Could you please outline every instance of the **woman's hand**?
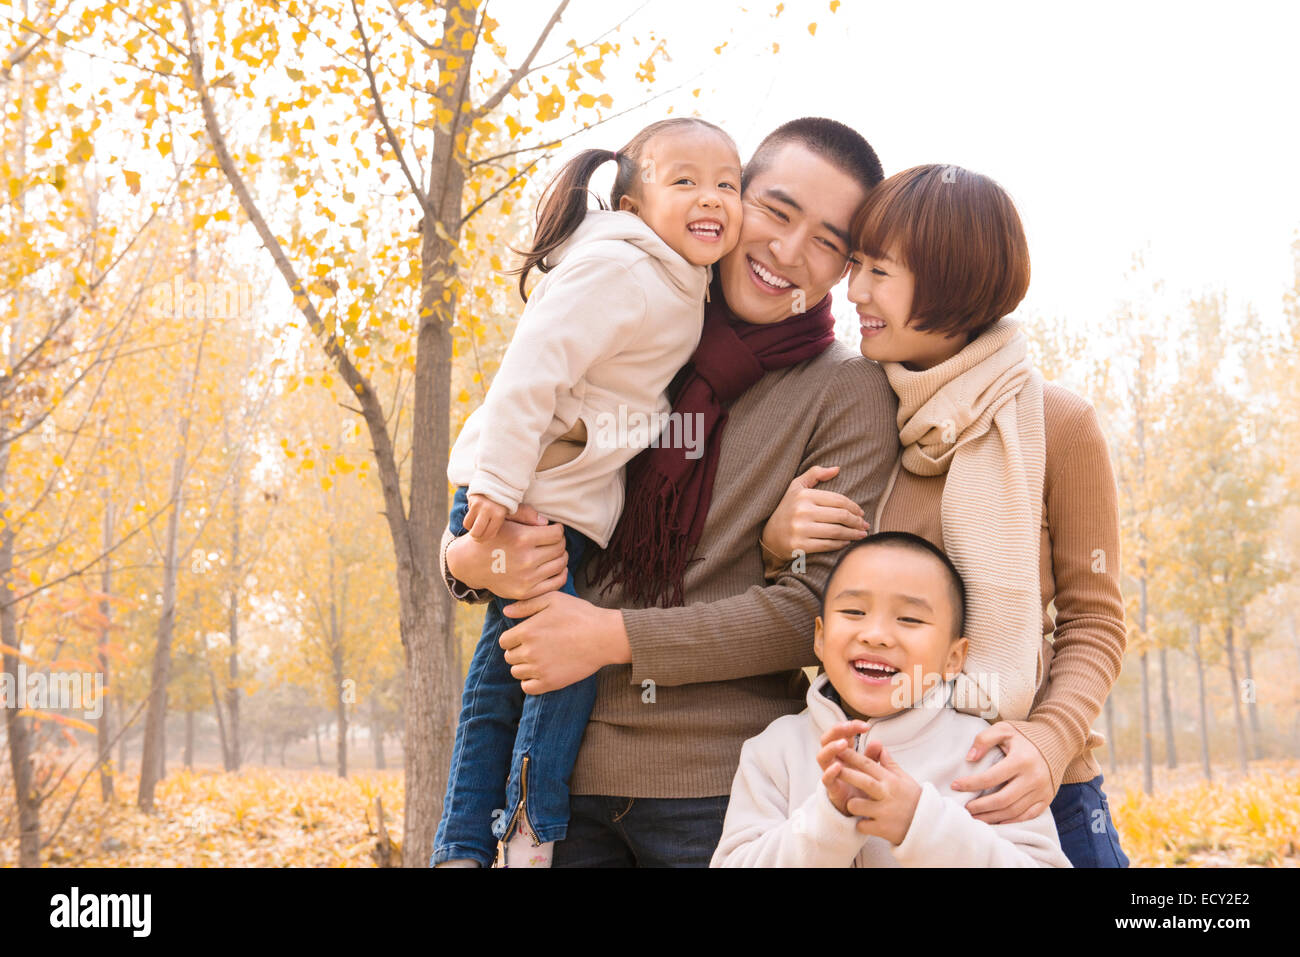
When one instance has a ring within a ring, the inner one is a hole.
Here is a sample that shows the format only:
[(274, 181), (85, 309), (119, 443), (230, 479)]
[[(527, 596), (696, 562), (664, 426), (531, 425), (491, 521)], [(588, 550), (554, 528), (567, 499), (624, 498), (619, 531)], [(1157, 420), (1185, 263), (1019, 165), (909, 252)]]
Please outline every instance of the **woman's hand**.
[(448, 570), (455, 579), (474, 589), (487, 589), (499, 597), (514, 600), (525, 600), (562, 587), (566, 578), (568, 562), (563, 525), (556, 523), (548, 524), (529, 506), (521, 505), (492, 537), (477, 540), (466, 533), (448, 545), (446, 555)]
[(1025, 822), (1037, 816), (1049, 807), (1055, 795), (1048, 765), (1038, 748), (1009, 722), (1003, 721), (993, 725), (976, 736), (966, 759), (978, 762), (992, 746), (1000, 746), (1007, 756), (982, 772), (958, 779), (951, 784), (953, 790), (978, 792), (1003, 785), (997, 792), (971, 799), (964, 807), (976, 819), (991, 824)]
[(766, 551), (788, 563), (800, 551), (806, 554), (837, 550), (847, 543), (864, 537), (870, 532), (862, 508), (850, 499), (838, 493), (813, 487), (835, 476), (839, 470), (838, 466), (826, 467), (814, 466), (792, 481), (777, 508), (765, 526), (760, 541)]

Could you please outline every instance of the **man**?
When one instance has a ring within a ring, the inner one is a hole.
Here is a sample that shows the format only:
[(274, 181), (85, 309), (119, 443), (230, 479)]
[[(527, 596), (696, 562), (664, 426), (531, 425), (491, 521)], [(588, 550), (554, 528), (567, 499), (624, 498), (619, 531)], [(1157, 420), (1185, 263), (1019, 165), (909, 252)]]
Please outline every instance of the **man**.
[[(508, 631), (506, 658), (527, 694), (543, 693), (600, 671), (597, 699), (570, 784), (571, 818), (566, 838), (555, 845), (554, 866), (707, 866), (720, 834), (742, 743), (777, 718), (803, 709), (806, 683), (799, 669), (815, 663), (811, 630), (834, 552), (798, 557), (774, 583), (764, 581), (760, 531), (791, 483), (829, 478), (822, 484), (873, 510), (898, 454), (895, 398), (879, 366), (827, 337), (815, 356), (790, 364), (745, 346), (756, 327), (803, 327), (810, 311), (828, 316), (823, 299), (847, 271), (851, 216), (883, 174), (873, 150), (858, 134), (831, 119), (805, 118), (781, 126), (762, 142), (743, 173), (744, 216), (739, 246), (718, 264), (723, 306), (741, 338), (713, 339), (713, 356), (704, 356), (708, 331), (687, 372), (707, 364), (712, 370), (755, 369), (737, 395), (719, 387), (708, 399), (722, 419), (689, 552), (693, 559), (675, 581), (683, 603), (667, 608), (624, 599), (624, 590), (646, 591), (635, 542), (623, 549), (615, 573), (593, 583), (579, 580), (579, 599), (551, 590), (563, 582), (565, 565), (560, 526), (529, 526), (521, 514), (492, 541), (444, 537), (444, 557), (453, 596), (480, 600), (466, 585), (521, 599), (505, 611), (528, 619)], [(686, 379), (707, 393), (721, 374)], [(622, 531), (638, 490), (630, 474)], [(817, 467), (829, 460), (839, 464), (837, 473)]]

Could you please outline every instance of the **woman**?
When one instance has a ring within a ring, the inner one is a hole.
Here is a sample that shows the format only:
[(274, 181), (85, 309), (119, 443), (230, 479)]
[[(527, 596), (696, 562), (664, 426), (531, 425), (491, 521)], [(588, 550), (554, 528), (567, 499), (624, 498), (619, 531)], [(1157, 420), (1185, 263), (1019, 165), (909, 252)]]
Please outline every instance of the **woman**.
[[(1011, 199), (991, 179), (956, 167), (929, 165), (896, 174), (874, 189), (854, 222), (855, 257), (848, 291), (861, 319), (863, 356), (880, 362), (896, 394), (902, 455), (870, 525), (877, 531), (913, 531), (946, 551), (962, 573), (972, 597), (967, 618), (971, 649), (962, 682), (967, 709), (1001, 719), (976, 739), (968, 757), (975, 761), (996, 743), (1008, 756), (986, 772), (959, 780), (956, 789), (976, 791), (1006, 785), (967, 804), (970, 814), (989, 823), (1028, 820), (1050, 803), (1064, 850), (1074, 866), (1126, 866), (1092, 751), (1104, 741), (1090, 729), (1121, 667), (1127, 633), (1120, 587), (1118, 504), (1106, 443), (1090, 403), (1060, 386), (1045, 384), (1028, 359), (1025, 334), (1009, 316), (1029, 287), (1029, 261), (1024, 231)], [(866, 533), (859, 506), (835, 492), (793, 486), (766, 526), (761, 541), (770, 569), (798, 554), (832, 550)]]

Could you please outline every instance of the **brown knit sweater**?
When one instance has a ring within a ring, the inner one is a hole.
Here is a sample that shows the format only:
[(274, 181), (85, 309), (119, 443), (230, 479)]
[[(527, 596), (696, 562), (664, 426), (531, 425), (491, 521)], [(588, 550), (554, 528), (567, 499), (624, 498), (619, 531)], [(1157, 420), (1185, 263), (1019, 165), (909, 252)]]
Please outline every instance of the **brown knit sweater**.
[[(698, 548), (685, 576), (686, 607), (626, 609), (617, 586), (606, 593), (580, 579), (578, 593), (601, 607), (621, 607), (634, 663), (606, 667), (599, 672), (597, 698), (571, 782), (571, 793), (634, 797), (685, 798), (729, 795), (743, 743), (777, 718), (803, 710), (807, 682), (799, 668), (815, 664), (812, 621), (818, 613), (822, 586), (836, 553), (808, 555), (804, 571), (784, 570), (774, 582), (766, 583), (758, 537), (793, 479), (814, 465), (840, 465), (839, 475), (822, 486), (851, 497), (872, 514), (898, 454), (895, 396), (879, 366), (837, 342), (820, 356), (794, 366), (768, 372), (730, 407), (708, 516)], [(448, 578), (453, 595), (466, 601), (483, 597)]]
[[(1028, 720), (1010, 722), (1038, 747), (1050, 767), (1053, 787), (1086, 781), (1101, 773), (1091, 751), (1105, 742), (1091, 727), (1120, 671), (1127, 635), (1120, 585), (1120, 539), (1116, 485), (1104, 435), (1091, 404), (1065, 388), (1048, 383), (1044, 387), (1044, 417), (1046, 462), (1040, 554), (1040, 575), (1044, 636), (1051, 635), (1047, 678), (1039, 688)], [(880, 514), (880, 531), (906, 531), (918, 534), (942, 549), (941, 500), (946, 474), (922, 478), (900, 469)]]

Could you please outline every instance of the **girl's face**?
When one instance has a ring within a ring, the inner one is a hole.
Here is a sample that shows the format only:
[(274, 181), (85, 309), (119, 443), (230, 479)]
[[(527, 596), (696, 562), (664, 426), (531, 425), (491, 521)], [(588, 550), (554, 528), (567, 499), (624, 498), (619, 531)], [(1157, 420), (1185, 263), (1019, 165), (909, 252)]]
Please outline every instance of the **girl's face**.
[(858, 252), (853, 258), (850, 272), (848, 297), (856, 306), (860, 321), (862, 356), (880, 362), (897, 362), (917, 370), (928, 369), (954, 356), (966, 345), (967, 337), (961, 335), (949, 338), (937, 332), (921, 332), (912, 327), (912, 304), (915, 286), (914, 275), (900, 260), (895, 245), (880, 259)]
[(704, 128), (689, 128), (654, 136), (642, 151), (636, 196), (622, 196), (619, 208), (635, 213), (676, 252), (693, 265), (711, 265), (734, 248), (739, 238), (742, 216), (740, 193), (740, 161), (732, 146), (714, 132)]

